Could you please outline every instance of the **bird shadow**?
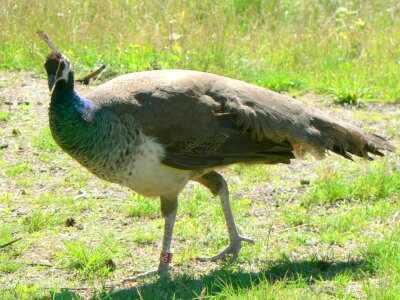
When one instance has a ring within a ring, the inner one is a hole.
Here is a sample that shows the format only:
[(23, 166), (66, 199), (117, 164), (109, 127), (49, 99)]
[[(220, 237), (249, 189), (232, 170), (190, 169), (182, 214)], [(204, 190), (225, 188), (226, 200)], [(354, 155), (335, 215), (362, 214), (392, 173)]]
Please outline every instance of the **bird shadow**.
[[(157, 281), (143, 284), (137, 287), (104, 292), (91, 298), (92, 300), (99, 299), (121, 300), (132, 299), (183, 299), (206, 298), (217, 295), (223, 291), (226, 287), (234, 291), (250, 289), (266, 282), (270, 285), (283, 280), (292, 281), (290, 280), (300, 281), (312, 285), (318, 280), (330, 280), (339, 275), (347, 275), (354, 279), (357, 279), (370, 272), (367, 261), (363, 260), (334, 261), (314, 260), (291, 261), (287, 259), (282, 259), (269, 264), (258, 272), (249, 272), (236, 270), (231, 267), (225, 267), (218, 269), (198, 278), (185, 275), (173, 277), (172, 279), (158, 279)], [(83, 299), (78, 295), (69, 289), (64, 289), (52, 295), (52, 299)]]

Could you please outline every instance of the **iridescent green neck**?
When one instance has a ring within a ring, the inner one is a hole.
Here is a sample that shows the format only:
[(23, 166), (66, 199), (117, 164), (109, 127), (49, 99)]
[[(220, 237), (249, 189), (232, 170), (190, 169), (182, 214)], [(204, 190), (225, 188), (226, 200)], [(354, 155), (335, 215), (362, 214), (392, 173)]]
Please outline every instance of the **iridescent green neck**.
[(73, 89), (73, 85), (69, 84), (64, 80), (57, 82), (52, 94), (49, 113), (50, 126), (53, 136), (58, 144), (65, 150), (69, 152), (74, 150), (82, 140), (87, 132), (93, 119), (94, 109), (94, 105), (92, 101), (80, 97)]

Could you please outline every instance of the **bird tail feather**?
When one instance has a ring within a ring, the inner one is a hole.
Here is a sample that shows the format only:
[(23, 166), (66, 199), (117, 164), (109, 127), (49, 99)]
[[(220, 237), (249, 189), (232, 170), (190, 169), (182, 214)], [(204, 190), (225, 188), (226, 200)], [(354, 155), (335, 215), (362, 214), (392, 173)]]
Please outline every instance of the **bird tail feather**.
[(369, 159), (374, 159), (368, 155), (370, 153), (374, 155), (383, 156), (382, 150), (395, 152), (397, 148), (384, 138), (376, 134), (368, 133), (357, 127), (347, 123), (341, 122), (337, 120), (319, 115), (311, 118), (310, 126), (306, 130), (308, 131), (306, 144), (305, 142), (296, 138), (292, 140), (295, 156), (303, 156), (308, 151), (318, 158), (322, 158), (328, 149), (346, 158), (351, 159), (353, 155)]

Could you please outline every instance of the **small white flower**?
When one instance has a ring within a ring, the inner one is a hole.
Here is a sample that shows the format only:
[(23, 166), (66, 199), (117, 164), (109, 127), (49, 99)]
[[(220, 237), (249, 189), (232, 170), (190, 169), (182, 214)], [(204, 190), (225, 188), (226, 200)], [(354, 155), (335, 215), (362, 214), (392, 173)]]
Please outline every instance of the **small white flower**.
[(179, 40), (182, 36), (182, 35), (175, 33), (173, 33), (169, 35), (169, 39), (173, 41), (175, 41)]

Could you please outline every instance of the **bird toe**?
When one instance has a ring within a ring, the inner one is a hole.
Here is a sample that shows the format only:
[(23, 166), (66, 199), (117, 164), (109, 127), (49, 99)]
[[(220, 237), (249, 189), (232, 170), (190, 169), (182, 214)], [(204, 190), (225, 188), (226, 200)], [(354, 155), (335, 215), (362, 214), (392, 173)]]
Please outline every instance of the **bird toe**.
[(232, 263), (237, 260), (241, 247), (242, 249), (242, 242), (246, 242), (252, 244), (256, 243), (251, 239), (246, 237), (238, 236), (238, 238), (231, 240), (230, 244), (222, 251), (216, 255), (211, 257), (197, 257), (197, 260), (201, 262), (210, 261), (214, 262), (219, 260), (224, 259), (229, 255), (233, 256), (228, 260)]

